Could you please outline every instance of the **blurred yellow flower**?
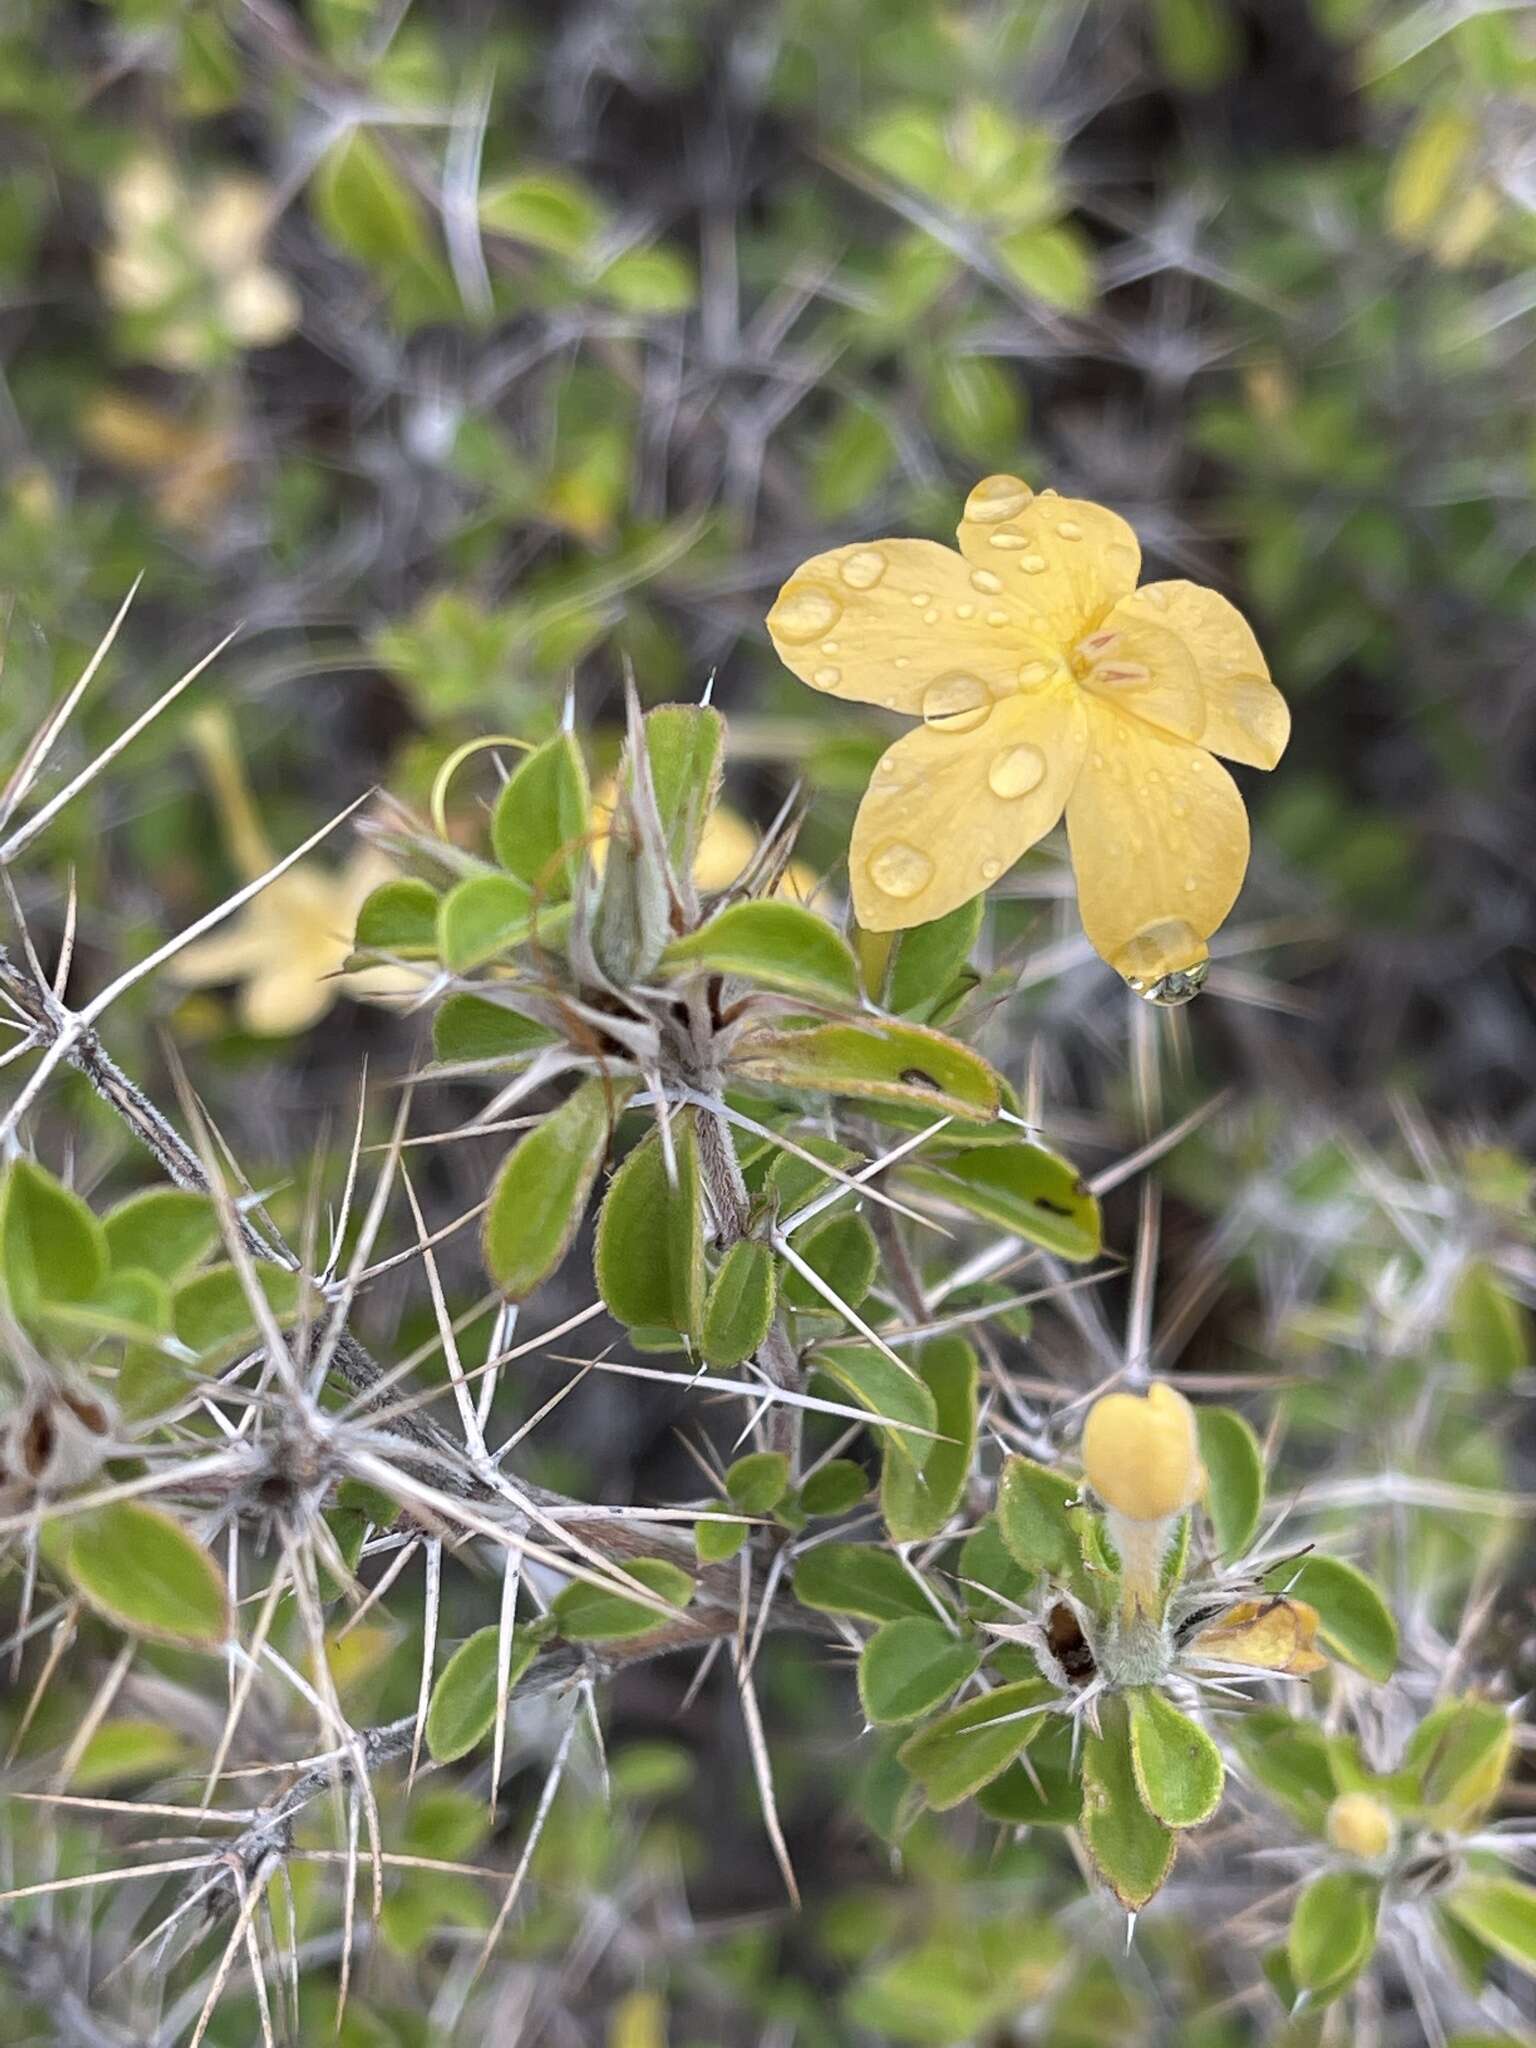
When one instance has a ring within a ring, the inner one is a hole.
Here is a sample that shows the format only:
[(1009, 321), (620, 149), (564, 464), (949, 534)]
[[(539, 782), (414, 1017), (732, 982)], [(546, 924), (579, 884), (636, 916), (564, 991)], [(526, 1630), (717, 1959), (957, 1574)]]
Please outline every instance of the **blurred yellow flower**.
[(1186, 1654), (1196, 1660), (1296, 1676), (1308, 1676), (1326, 1667), (1327, 1659), (1314, 1648), (1320, 1617), (1310, 1604), (1283, 1596), (1241, 1602), (1194, 1638)]
[(835, 549), (808, 562), (785, 584), (766, 620), (777, 652), (799, 679), (825, 693), (923, 717), (883, 755), (856, 819), (849, 857), (854, 909), (867, 930), (898, 930), (942, 916), (993, 883), (1065, 815), (1083, 925), (1092, 945), (1139, 993), (1162, 1003), (1187, 1000), (1208, 971), (1208, 939), (1232, 909), (1246, 869), (1250, 836), (1241, 796), (1215, 754), (1269, 769), (1289, 739), (1289, 715), (1247, 622), (1223, 596), (1183, 580), (1137, 586), (1141, 554), (1133, 530), (1113, 511), (995, 474), (970, 492), (959, 529), (960, 553), (926, 540), (885, 540)]
[(129, 394), (105, 388), (89, 400), (81, 411), (80, 434), (86, 446), (117, 468), (150, 479), (155, 507), (170, 526), (192, 531), (223, 507), (238, 477), (238, 457), (233, 435), (221, 426), (185, 420)]
[[(759, 838), (751, 824), (729, 806), (717, 803), (706, 819), (694, 861), (693, 880), (698, 890), (707, 896), (730, 888), (741, 876), (758, 850)], [(609, 776), (593, 792), (592, 809), (593, 824), (599, 835), (593, 842), (591, 853), (594, 866), (601, 873), (606, 856), (606, 834), (612, 816), (617, 793), (615, 779)], [(809, 902), (817, 887), (817, 877), (805, 862), (791, 860), (780, 880), (775, 894), (802, 903)]]
[[(357, 913), (367, 896), (396, 872), (383, 855), (365, 846), (337, 872), (306, 861), (277, 877), (219, 930), (175, 956), (166, 971), (176, 984), (189, 989), (239, 983), (237, 1012), (242, 1028), (257, 1036), (278, 1036), (303, 1031), (324, 1016), (340, 996), (379, 1001), (419, 992), (423, 975), (391, 964), (340, 974), (351, 951)], [(215, 712), (193, 721), (192, 734), (201, 751), (233, 862), (246, 879), (255, 879), (275, 862), (250, 798), (227, 719)]]
[(1165, 1383), (1154, 1382), (1144, 1395), (1125, 1391), (1111, 1392), (1095, 1401), (1087, 1415), (1080, 1449), (1087, 1482), (1106, 1507), (1135, 1522), (1158, 1521), (1179, 1514), (1194, 1503), (1204, 1484), (1194, 1409), (1183, 1395)]
[(175, 369), (203, 369), (228, 346), (265, 347), (280, 341), (297, 328), (301, 309), (295, 289), (284, 275), (259, 260), (271, 219), (272, 199), (267, 186), (240, 174), (221, 174), (197, 192), (187, 188), (164, 158), (143, 155), (124, 167), (107, 188), (106, 209), (113, 238), (101, 261), (102, 289), (112, 305), (149, 322), (140, 345), (147, 359)]
[(1338, 1851), (1371, 1863), (1384, 1856), (1392, 1846), (1396, 1837), (1396, 1825), (1391, 1811), (1380, 1801), (1367, 1792), (1357, 1791), (1343, 1794), (1332, 1802), (1327, 1813), (1325, 1825), (1329, 1841)]

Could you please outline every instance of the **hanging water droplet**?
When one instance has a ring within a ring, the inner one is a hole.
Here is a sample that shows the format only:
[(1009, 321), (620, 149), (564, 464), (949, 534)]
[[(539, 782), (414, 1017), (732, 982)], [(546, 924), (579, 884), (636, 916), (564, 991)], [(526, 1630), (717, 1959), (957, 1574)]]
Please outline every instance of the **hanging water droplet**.
[(822, 690), (834, 690), (841, 680), (842, 670), (835, 666), (825, 666), (815, 669), (812, 680), (815, 687)]
[(978, 483), (969, 494), (965, 506), (965, 517), (972, 522), (991, 524), (1013, 518), (1029, 504), (1033, 495), (1031, 489), (1018, 478), (999, 474), (987, 478)]
[(1109, 964), (1120, 974), (1134, 993), (1159, 1006), (1177, 1006), (1189, 1001), (1204, 984), (1210, 968), (1208, 948), (1193, 926), (1184, 920), (1175, 918), (1157, 921), (1141, 929), (1110, 957)]
[(885, 574), (888, 565), (885, 557), (877, 548), (861, 549), (845, 558), (840, 565), (840, 576), (848, 586), (858, 591), (867, 591), (876, 586)]
[(868, 870), (872, 883), (884, 893), (899, 899), (907, 899), (919, 893), (930, 881), (934, 872), (933, 862), (919, 849), (903, 841), (890, 841), (870, 859)]
[(1079, 541), (1083, 534), (1083, 529), (1076, 521), (1064, 520), (1057, 523), (1056, 530), (1057, 534), (1066, 541)]
[(977, 729), (989, 716), (992, 703), (991, 694), (985, 683), (977, 677), (958, 671), (938, 679), (925, 690), (922, 699), (922, 715), (929, 726), (946, 733), (963, 734)]
[(1020, 566), (1024, 573), (1032, 575), (1043, 573), (1048, 567), (1045, 557), (1033, 552), (1021, 557)]
[(842, 606), (827, 593), (810, 585), (799, 585), (784, 589), (767, 617), (770, 632), (777, 638), (793, 644), (820, 638), (830, 630), (840, 615)]
[(1000, 578), (993, 572), (986, 570), (975, 570), (971, 573), (970, 582), (975, 589), (987, 595), (1000, 595), (1004, 587)]
[(1022, 798), (1037, 788), (1044, 778), (1047, 765), (1045, 757), (1039, 748), (1023, 742), (995, 756), (989, 765), (987, 776), (989, 786), (996, 796), (1006, 799)]

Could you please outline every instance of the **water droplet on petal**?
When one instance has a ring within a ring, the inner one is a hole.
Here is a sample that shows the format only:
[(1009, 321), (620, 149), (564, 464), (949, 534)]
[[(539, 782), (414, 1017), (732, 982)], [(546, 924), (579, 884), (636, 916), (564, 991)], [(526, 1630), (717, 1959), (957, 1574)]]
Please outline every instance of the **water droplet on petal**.
[(996, 755), (989, 765), (987, 776), (989, 787), (996, 796), (1006, 799), (1022, 798), (1037, 788), (1045, 777), (1047, 764), (1044, 754), (1038, 747), (1023, 742)]
[(1188, 922), (1177, 918), (1160, 920), (1142, 928), (1110, 958), (1110, 964), (1124, 979), (1133, 992), (1159, 1006), (1178, 1006), (1188, 1001), (1202, 988), (1209, 971), (1209, 954), (1205, 942)]
[(974, 604), (967, 602), (956, 604), (955, 610), (957, 619), (967, 620), (974, 616), (976, 608)]
[(986, 614), (986, 622), (990, 627), (997, 628), (1005, 625), (1009, 622), (1010, 614), (1005, 610), (999, 608), (991, 610)]
[(828, 655), (835, 655), (839, 650), (839, 642), (834, 639), (830, 639), (823, 642), (821, 651)]
[(1057, 523), (1056, 530), (1057, 534), (1062, 538), (1069, 541), (1077, 541), (1081, 539), (1083, 534), (1083, 529), (1076, 521), (1064, 520)]
[(861, 549), (845, 558), (840, 566), (841, 577), (848, 586), (861, 592), (869, 590), (876, 586), (885, 574), (888, 565), (885, 557), (877, 548)]
[(1031, 489), (1019, 479), (1005, 475), (995, 475), (979, 482), (970, 493), (965, 503), (965, 517), (972, 522), (991, 524), (1015, 517), (1029, 504), (1033, 495)]
[(954, 673), (938, 679), (925, 690), (922, 700), (922, 714), (929, 726), (946, 733), (963, 734), (977, 729), (989, 716), (992, 706), (991, 694), (986, 684), (976, 677), (965, 673)]
[(931, 607), (923, 613), (923, 622), (930, 626), (937, 624), (941, 615), (938, 607)]
[(1046, 558), (1036, 553), (1022, 555), (1020, 562), (1021, 569), (1027, 574), (1033, 575), (1042, 573), (1048, 568)]
[(1029, 537), (1013, 529), (994, 531), (988, 537), (989, 546), (1001, 551), (1019, 551), (1029, 546)]
[(870, 859), (868, 870), (872, 882), (883, 893), (899, 899), (907, 899), (919, 893), (930, 881), (934, 872), (934, 863), (919, 849), (903, 841), (890, 841)]
[(767, 623), (774, 636), (792, 644), (820, 638), (830, 630), (840, 615), (842, 606), (830, 595), (814, 586), (801, 585), (785, 588), (769, 613)]
[(1035, 688), (1049, 680), (1055, 670), (1055, 665), (1045, 660), (1035, 659), (1024, 663), (1018, 671), (1018, 682), (1023, 689)]
[(814, 670), (812, 679), (814, 686), (822, 690), (834, 690), (841, 680), (842, 670), (835, 666), (826, 666)]
[(987, 570), (976, 570), (971, 573), (970, 581), (973, 587), (984, 594), (991, 595), (1000, 595), (1004, 587), (1002, 581), (995, 573)]
[(915, 608), (920, 609), (928, 606), (931, 602), (931, 593), (924, 591), (912, 593), (910, 601)]
[(981, 872), (984, 879), (989, 882), (996, 880), (1002, 872), (1002, 862), (995, 858), (988, 858), (981, 864)]

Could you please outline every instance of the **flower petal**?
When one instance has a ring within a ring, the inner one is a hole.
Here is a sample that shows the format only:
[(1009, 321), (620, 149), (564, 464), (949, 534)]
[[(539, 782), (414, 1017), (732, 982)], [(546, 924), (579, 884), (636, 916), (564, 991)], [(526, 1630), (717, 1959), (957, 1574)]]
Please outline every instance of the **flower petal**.
[[(1173, 738), (1084, 692), (1090, 735), (1087, 756), (1067, 804), (1067, 823), (1083, 926), (1094, 948), (1139, 991), (1164, 998), (1195, 992), (1208, 954), (1205, 942), (1227, 916), (1242, 884), (1249, 851), (1248, 822), (1240, 794), (1227, 771), (1205, 750)], [(1192, 981), (1164, 991), (1159, 984), (1192, 971)]]
[(1148, 584), (1117, 604), (1106, 626), (1123, 619), (1159, 624), (1178, 636), (1189, 653), (1205, 696), (1205, 723), (1200, 742), (1214, 753), (1260, 768), (1273, 769), (1287, 745), (1291, 720), (1286, 702), (1270, 680), (1268, 668), (1252, 630), (1239, 611), (1220, 594), (1185, 580)]
[(859, 923), (872, 932), (903, 929), (938, 918), (984, 890), (1057, 822), (1083, 761), (1088, 724), (1081, 697), (1069, 682), (1001, 699), (979, 726), (960, 732), (930, 724), (901, 738), (883, 756), (856, 818), (850, 849), (851, 890)]
[(223, 929), (185, 948), (167, 961), (164, 971), (168, 979), (179, 986), (191, 988), (214, 986), (239, 980), (263, 967), (271, 955), (271, 935), (247, 910)]
[(766, 622), (778, 656), (800, 680), (827, 694), (922, 716), (928, 690), (942, 684), (957, 701), (969, 693), (976, 709), (1020, 686), (1021, 668), (1035, 664), (1030, 680), (1043, 681), (1057, 661), (1053, 650), (1041, 646), (1018, 610), (1000, 600), (998, 579), (989, 577), (982, 588), (962, 556), (932, 541), (897, 539), (840, 548), (813, 558), (796, 571), (779, 593)]
[(1049, 490), (1036, 495), (1018, 478), (998, 474), (983, 480), (969, 494), (958, 533), (962, 553), (978, 574), (996, 579), (996, 585), (1058, 648), (1066, 649), (1094, 628), (1113, 604), (1134, 589), (1140, 569), (1140, 550), (1133, 529), (1113, 511), (1089, 501), (1066, 499)]
[(1304, 1677), (1326, 1667), (1326, 1659), (1313, 1648), (1318, 1626), (1318, 1612), (1306, 1603), (1282, 1596), (1239, 1603), (1193, 1640), (1191, 1657)]
[(341, 990), (335, 979), (323, 979), (308, 951), (301, 951), (294, 961), (256, 976), (246, 983), (238, 1008), (242, 1027), (254, 1036), (285, 1036), (307, 1029), (331, 1008)]
[(1190, 742), (1201, 741), (1206, 721), (1205, 698), (1194, 660), (1183, 640), (1163, 623), (1130, 612), (1131, 598), (1114, 605), (1098, 628), (1078, 642), (1074, 651), (1084, 688), (1097, 694), (1109, 705)]

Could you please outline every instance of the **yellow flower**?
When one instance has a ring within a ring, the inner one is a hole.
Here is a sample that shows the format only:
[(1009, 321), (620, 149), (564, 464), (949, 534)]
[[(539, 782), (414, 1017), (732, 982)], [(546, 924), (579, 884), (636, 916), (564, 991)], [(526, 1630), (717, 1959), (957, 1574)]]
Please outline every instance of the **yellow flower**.
[(1362, 1861), (1373, 1862), (1384, 1856), (1393, 1845), (1397, 1831), (1392, 1814), (1379, 1800), (1364, 1792), (1351, 1792), (1336, 1798), (1328, 1809), (1325, 1826), (1329, 1841), (1337, 1849)]
[(151, 317), (158, 323), (143, 349), (149, 359), (175, 369), (201, 369), (217, 358), (221, 342), (263, 348), (283, 339), (297, 327), (302, 308), (288, 278), (258, 259), (272, 217), (272, 195), (259, 181), (237, 174), (223, 174), (193, 193), (164, 159), (145, 155), (125, 166), (106, 191), (106, 210), (114, 237), (101, 262), (102, 287), (109, 300), (125, 312)]
[(1205, 1478), (1199, 1455), (1195, 1413), (1189, 1402), (1174, 1389), (1160, 1382), (1150, 1385), (1145, 1396), (1123, 1391), (1100, 1396), (1088, 1413), (1080, 1446), (1085, 1477), (1105, 1507), (1133, 1522), (1156, 1522), (1181, 1513), (1197, 1499)]
[(1307, 1676), (1326, 1667), (1327, 1660), (1314, 1648), (1319, 1622), (1318, 1612), (1307, 1603), (1284, 1596), (1242, 1601), (1194, 1638), (1188, 1653), (1197, 1659), (1294, 1676)]
[[(165, 971), (184, 989), (240, 983), (238, 1014), (243, 1029), (259, 1036), (289, 1035), (308, 1028), (327, 1013), (340, 995), (381, 1001), (418, 992), (423, 976), (413, 970), (386, 965), (340, 974), (351, 951), (357, 913), (367, 896), (396, 872), (384, 856), (364, 846), (338, 872), (307, 861), (278, 876), (220, 929), (174, 956)], [(252, 881), (272, 865), (274, 857), (253, 806), (227, 720), (215, 712), (193, 721), (192, 734), (201, 752), (232, 859), (243, 875)]]
[(1137, 586), (1141, 555), (1133, 530), (1114, 512), (997, 474), (971, 491), (959, 529), (960, 553), (926, 540), (896, 539), (839, 548), (808, 561), (784, 586), (766, 620), (778, 655), (801, 680), (828, 694), (921, 716), (924, 724), (886, 751), (858, 813), (849, 856), (854, 907), (865, 928), (890, 931), (935, 919), (982, 891), (1065, 816), (1084, 927), (1093, 946), (1138, 992), (1158, 1001), (1185, 1001), (1205, 978), (1209, 938), (1231, 910), (1246, 870), (1249, 840), (1244, 802), (1216, 755), (1269, 769), (1289, 736), (1289, 714), (1248, 625), (1224, 597), (1183, 580)]

